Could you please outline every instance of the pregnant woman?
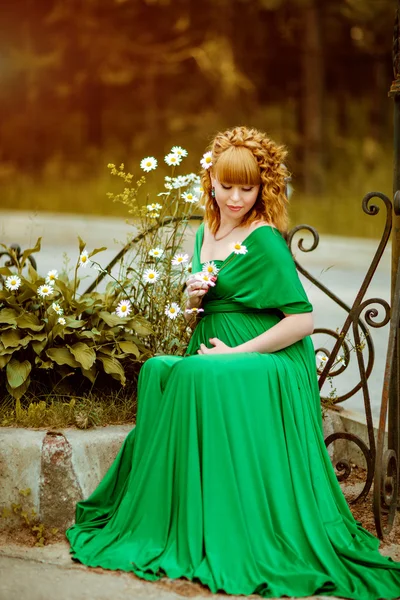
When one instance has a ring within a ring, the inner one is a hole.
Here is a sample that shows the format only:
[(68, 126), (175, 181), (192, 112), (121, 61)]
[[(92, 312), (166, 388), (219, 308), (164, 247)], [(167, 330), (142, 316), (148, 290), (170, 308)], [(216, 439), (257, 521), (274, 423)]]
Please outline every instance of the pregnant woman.
[[(136, 428), (128, 435), (113, 465), (92, 495), (77, 505), (76, 524), (67, 531), (73, 557), (88, 566), (133, 572), (146, 580), (183, 577), (202, 582), (214, 592), (223, 591), (229, 594), (258, 594), (265, 598), (310, 596), (317, 594), (360, 600), (394, 599), (400, 597), (400, 564), (378, 554), (378, 540), (355, 522), (340, 489), (324, 444), (314, 351), (310, 335), (313, 330), (312, 308), (300, 281), (284, 236), (287, 226), (287, 200), (285, 194), (285, 151), (257, 130), (239, 127), (217, 135), (203, 161), (204, 221), (197, 232), (191, 274), (187, 282), (189, 319), (194, 331), (185, 357), (159, 356), (148, 360), (141, 369), (138, 387), (138, 412)], [(208, 284), (199, 274), (208, 272)]]

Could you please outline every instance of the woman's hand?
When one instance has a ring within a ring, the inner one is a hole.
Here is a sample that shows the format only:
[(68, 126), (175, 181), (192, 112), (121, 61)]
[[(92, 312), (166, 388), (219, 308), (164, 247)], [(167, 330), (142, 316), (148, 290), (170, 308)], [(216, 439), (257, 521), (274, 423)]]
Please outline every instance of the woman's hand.
[(214, 347), (210, 349), (203, 344), (200, 345), (200, 348), (197, 353), (206, 355), (207, 354), (228, 354), (235, 353), (235, 348), (229, 347), (223, 342), (217, 338), (210, 338), (209, 341)]
[(188, 296), (188, 304), (187, 308), (199, 308), (201, 305), (203, 297), (208, 292), (209, 286), (205, 283), (196, 278), (196, 273), (190, 275), (186, 282), (186, 289)]

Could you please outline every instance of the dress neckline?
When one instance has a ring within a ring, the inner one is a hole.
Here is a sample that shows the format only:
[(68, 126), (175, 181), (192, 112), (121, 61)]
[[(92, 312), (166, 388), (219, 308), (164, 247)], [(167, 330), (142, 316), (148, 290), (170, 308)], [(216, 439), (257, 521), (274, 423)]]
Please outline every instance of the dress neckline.
[[(200, 265), (206, 264), (208, 262), (220, 263), (224, 263), (234, 254), (233, 250), (225, 259), (211, 259), (207, 261), (201, 261), (201, 254), (204, 241), (204, 221), (203, 224), (203, 232), (201, 240), (199, 255), (199, 259)], [(270, 225), (262, 225), (251, 231), (240, 244), (244, 244), (256, 231), (267, 228), (271, 230), (274, 230), (280, 233), (278, 229), (274, 226)]]

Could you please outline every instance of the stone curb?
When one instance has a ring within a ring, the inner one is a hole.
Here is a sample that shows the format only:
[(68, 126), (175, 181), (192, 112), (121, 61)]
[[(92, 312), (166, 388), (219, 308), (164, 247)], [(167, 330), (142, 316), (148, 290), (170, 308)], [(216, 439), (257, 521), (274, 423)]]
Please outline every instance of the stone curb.
[[(0, 428), (0, 511), (4, 508), (10, 508), (13, 503), (22, 505), (25, 510), (36, 512), (41, 523), (48, 527), (55, 527), (63, 531), (74, 522), (75, 506), (78, 501), (89, 496), (96, 487), (112, 463), (123, 441), (134, 425), (99, 427), (88, 430), (67, 429), (56, 431), (35, 430), (11, 428)], [(325, 437), (334, 432), (345, 431), (359, 436), (368, 444), (367, 428), (360, 415), (344, 410), (337, 411), (329, 410), (323, 422)], [(329, 446), (329, 452), (334, 463), (345, 458), (351, 463), (364, 467), (365, 461), (362, 454), (354, 443), (341, 441)], [(20, 517), (12, 515), (8, 518), (0, 520), (0, 531), (20, 526)], [(30, 496), (21, 496), (20, 491), (29, 488), (31, 492)]]

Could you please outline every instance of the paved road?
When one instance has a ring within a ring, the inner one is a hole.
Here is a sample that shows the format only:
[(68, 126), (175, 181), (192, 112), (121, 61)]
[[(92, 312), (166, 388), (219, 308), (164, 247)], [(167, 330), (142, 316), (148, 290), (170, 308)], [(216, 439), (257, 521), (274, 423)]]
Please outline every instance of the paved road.
[[(43, 548), (29, 548), (18, 546), (0, 547), (0, 600), (154, 600), (181, 600), (190, 596), (196, 600), (225, 600), (237, 598), (237, 596), (222, 594), (212, 594), (206, 587), (183, 580), (175, 580), (163, 579), (157, 582), (146, 582), (131, 574), (119, 572), (106, 571), (102, 569), (90, 569), (71, 561), (66, 543), (59, 543)], [(327, 597), (317, 596), (311, 600), (328, 600)], [(256, 600), (260, 600), (260, 595), (245, 596)], [(329, 600), (336, 600), (332, 596)]]
[[(134, 228), (122, 219), (81, 216), (71, 216), (56, 214), (38, 214), (19, 212), (0, 212), (0, 242), (7, 244), (18, 242), (23, 248), (32, 247), (39, 236), (43, 237), (42, 250), (38, 256), (38, 271), (43, 274), (52, 268), (62, 269), (64, 252), (74, 261), (78, 255), (77, 235), (86, 240), (89, 251), (95, 247), (107, 246), (108, 250), (97, 256), (102, 265), (106, 266), (116, 253), (133, 234)], [(317, 249), (308, 254), (296, 251), (296, 257), (302, 265), (350, 306), (356, 296), (377, 246), (378, 241), (323, 235)], [(316, 327), (323, 327), (331, 329), (341, 328), (347, 314), (306, 279), (304, 284), (310, 299), (314, 306)], [(378, 418), (381, 395), (388, 333), (388, 327), (371, 330), (376, 352), (375, 366), (370, 379), (370, 390), (373, 415)], [(384, 255), (365, 298), (376, 297), (389, 300), (390, 276), (390, 249)], [(353, 352), (351, 361), (346, 373), (335, 379), (334, 385), (339, 393), (344, 393), (353, 388), (358, 379), (355, 356)], [(348, 409), (364, 412), (362, 395), (359, 393), (342, 404)], [(330, 336), (314, 336), (314, 343), (320, 346), (331, 347)], [(92, 270), (88, 269), (81, 288), (85, 289), (96, 275)], [(192, 239), (188, 239), (185, 249), (191, 253)], [(328, 384), (324, 388), (325, 393), (329, 393), (330, 388)]]

